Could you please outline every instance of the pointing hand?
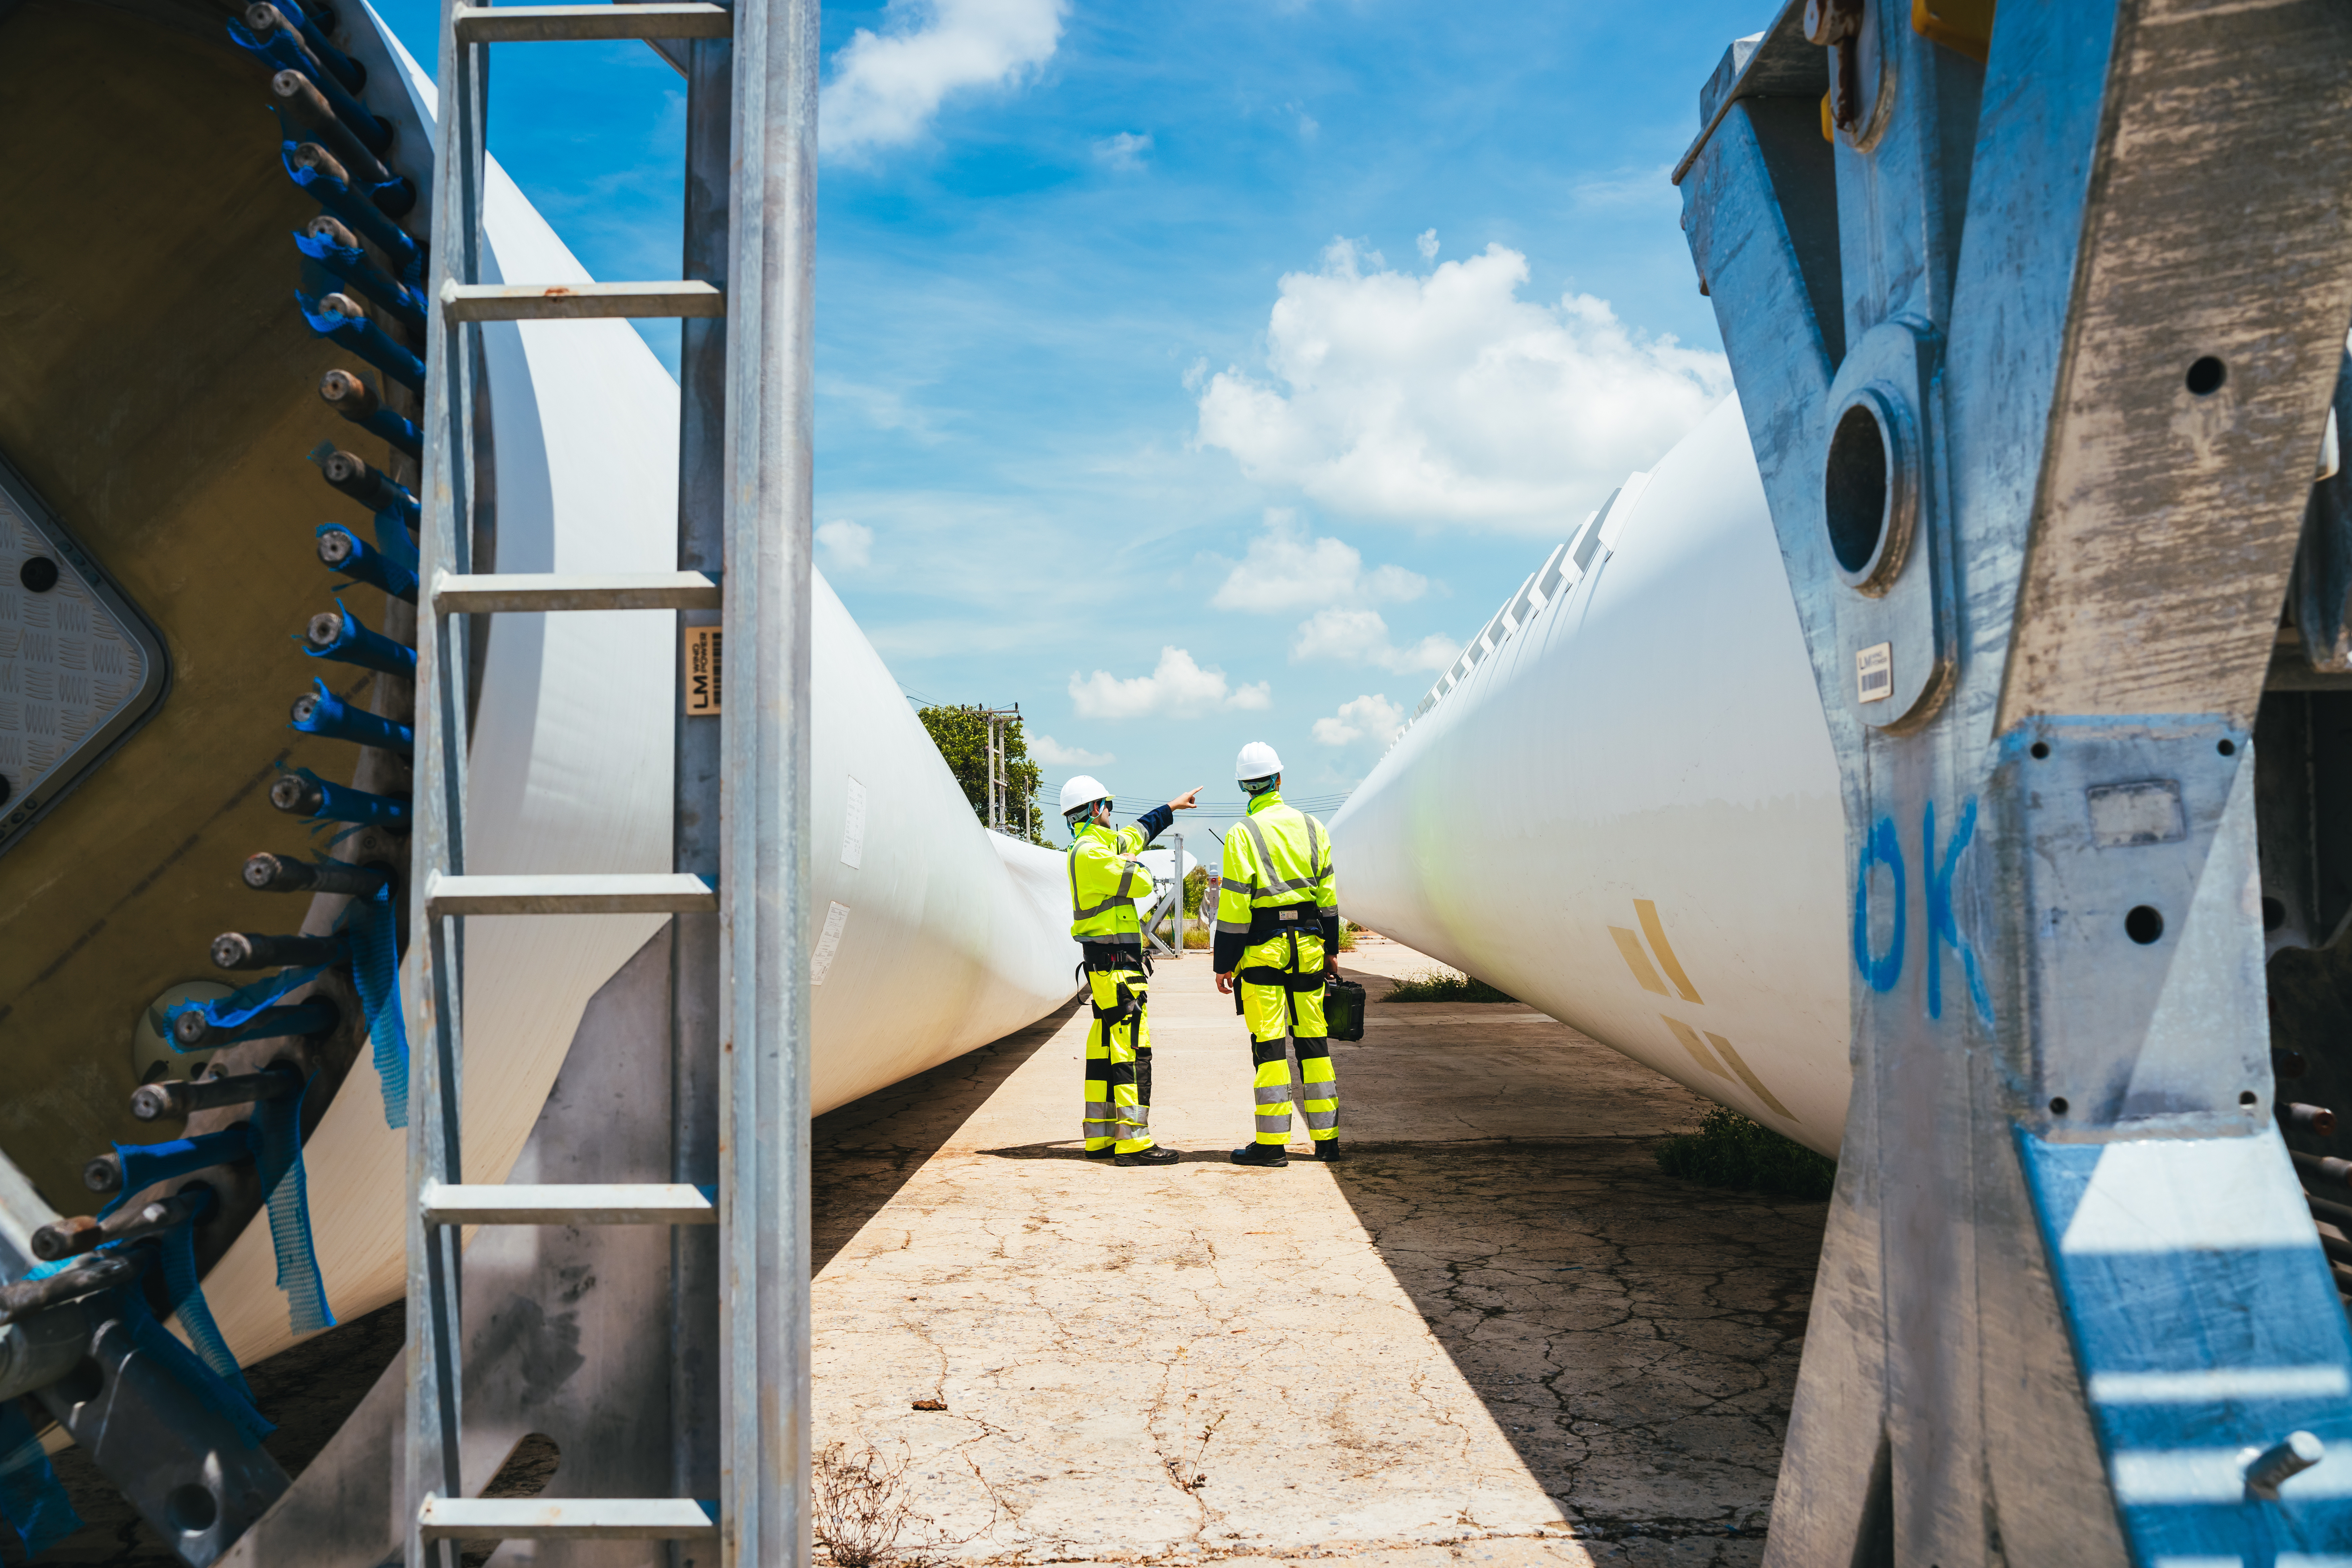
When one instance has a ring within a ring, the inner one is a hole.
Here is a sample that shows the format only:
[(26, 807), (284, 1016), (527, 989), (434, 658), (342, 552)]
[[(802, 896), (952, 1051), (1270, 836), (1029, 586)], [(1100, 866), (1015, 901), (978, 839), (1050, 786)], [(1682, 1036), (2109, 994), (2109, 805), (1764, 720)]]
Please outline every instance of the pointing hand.
[(1199, 786), (1169, 803), (1170, 808), (1181, 810), (1196, 808), (1198, 794), (1202, 786)]

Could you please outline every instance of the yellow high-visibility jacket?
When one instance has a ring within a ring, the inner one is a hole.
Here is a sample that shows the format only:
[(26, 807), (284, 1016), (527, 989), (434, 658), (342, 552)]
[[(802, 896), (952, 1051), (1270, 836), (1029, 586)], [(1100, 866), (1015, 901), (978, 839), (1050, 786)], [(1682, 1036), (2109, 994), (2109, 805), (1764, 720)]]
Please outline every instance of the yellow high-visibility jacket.
[(1290, 929), (1318, 932), (1336, 944), (1338, 923), (1336, 882), (1328, 834), (1318, 819), (1286, 805), (1274, 789), (1254, 798), (1244, 819), (1224, 835), (1213, 965), (1218, 973), (1231, 973), (1245, 947)]
[(1076, 829), (1068, 859), (1073, 914), (1071, 936), (1081, 941), (1141, 948), (1140, 924), (1135, 900), (1151, 893), (1152, 877), (1134, 858), (1150, 840), (1142, 825), (1137, 824), (1116, 829), (1090, 824)]

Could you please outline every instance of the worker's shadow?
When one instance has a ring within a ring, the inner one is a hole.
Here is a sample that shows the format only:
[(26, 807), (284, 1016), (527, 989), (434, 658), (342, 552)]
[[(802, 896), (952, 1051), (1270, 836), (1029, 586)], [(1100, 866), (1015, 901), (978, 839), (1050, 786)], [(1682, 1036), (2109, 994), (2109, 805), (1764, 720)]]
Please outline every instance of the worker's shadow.
[(1077, 996), (1030, 1026), (815, 1118), (812, 1126), (812, 1268), (819, 1271), (878, 1212), (1004, 1081), (1065, 1024), (1080, 1002)]

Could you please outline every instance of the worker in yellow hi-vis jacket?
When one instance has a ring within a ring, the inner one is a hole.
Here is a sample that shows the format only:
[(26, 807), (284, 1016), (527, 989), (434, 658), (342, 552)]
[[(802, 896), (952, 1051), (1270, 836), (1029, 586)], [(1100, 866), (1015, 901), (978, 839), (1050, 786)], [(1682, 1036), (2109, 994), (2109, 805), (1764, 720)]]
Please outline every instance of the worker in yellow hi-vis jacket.
[(1069, 872), (1073, 915), (1071, 934), (1081, 945), (1082, 965), (1093, 1014), (1086, 1050), (1084, 1135), (1087, 1158), (1113, 1158), (1119, 1166), (1170, 1164), (1179, 1160), (1177, 1152), (1156, 1146), (1148, 1124), (1152, 1084), (1147, 1013), (1149, 972), (1135, 900), (1151, 892), (1151, 877), (1134, 858), (1171, 824), (1175, 811), (1195, 807), (1198, 789), (1150, 810), (1125, 829), (1110, 826), (1111, 792), (1090, 776), (1079, 775), (1063, 785), (1060, 806), (1072, 833)]
[(1255, 1140), (1230, 1155), (1235, 1164), (1284, 1166), (1291, 1124), (1289, 1053), (1295, 1045), (1310, 1141), (1319, 1161), (1338, 1158), (1338, 1089), (1325, 1020), (1324, 997), (1338, 952), (1339, 921), (1329, 836), (1318, 820), (1283, 803), (1279, 793), (1281, 763), (1271, 745), (1254, 742), (1243, 748), (1236, 762), (1237, 783), (1250, 799), (1244, 817), (1224, 836), (1213, 963), (1220, 992), (1234, 993), (1251, 1037), (1254, 1071)]

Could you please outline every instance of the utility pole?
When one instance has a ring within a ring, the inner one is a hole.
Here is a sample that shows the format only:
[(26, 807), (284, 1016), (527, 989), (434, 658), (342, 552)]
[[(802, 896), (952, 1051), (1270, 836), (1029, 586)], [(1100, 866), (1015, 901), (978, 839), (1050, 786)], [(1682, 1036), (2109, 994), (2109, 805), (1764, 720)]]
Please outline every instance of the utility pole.
[[(986, 752), (988, 768), (987, 807), (983, 819), (990, 829), (1002, 832), (1009, 828), (1009, 811), (1005, 795), (1012, 784), (1004, 741), (1005, 727), (1021, 718), (1017, 703), (1005, 710), (983, 709), (976, 710), (988, 723)], [(1030, 813), (1025, 794), (1024, 803), (1024, 828)]]

